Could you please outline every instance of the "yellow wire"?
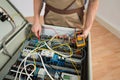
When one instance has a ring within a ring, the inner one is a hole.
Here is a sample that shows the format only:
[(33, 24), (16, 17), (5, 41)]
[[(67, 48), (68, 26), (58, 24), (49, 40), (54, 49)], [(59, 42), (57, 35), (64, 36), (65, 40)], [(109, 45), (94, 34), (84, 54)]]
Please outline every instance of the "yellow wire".
[(61, 44), (52, 48), (52, 49), (57, 48), (61, 46), (68, 45), (67, 43), (65, 44)]
[[(70, 49), (70, 56), (72, 56), (73, 55), (71, 47), (68, 45), (68, 43), (64, 44), (61, 44), (58, 46), (53, 47), (52, 49), (65, 45), (69, 47), (68, 48)], [(55, 40), (56, 35), (54, 36), (49, 40), (48, 45), (50, 41)], [(57, 52), (57, 54), (62, 56), (63, 55)], [(56, 40), (57, 40), (57, 39), (56, 38)]]
[(76, 67), (75, 63), (76, 65), (76, 63), (72, 61), (72, 58), (70, 57), (71, 62), (76, 71), (77, 75), (78, 75), (78, 80), (80, 80), (80, 78), (79, 75), (80, 76), (77, 68)]
[[(78, 79), (80, 80), (80, 76), (75, 64), (75, 61), (74, 63), (71, 57), (70, 58), (71, 62), (76, 71), (77, 75), (78, 75)], [(53, 47), (53, 49), (57, 48), (58, 47), (65, 45), (69, 47), (70, 51), (70, 56), (72, 54), (72, 50), (70, 46), (67, 44), (61, 44), (58, 46)], [(41, 48), (38, 50), (47, 50), (52, 51), (50, 50), (45, 48)], [(57, 54), (62, 56), (62, 54), (54, 52)]]
[[(62, 56), (64, 55), (59, 53), (59, 52), (52, 50), (50, 50), (45, 48), (41, 48), (38, 50), (45, 50), (52, 51), (57, 54), (61, 56)], [(72, 53), (70, 51), (70, 56), (72, 56)]]
[(34, 63), (34, 67), (36, 67), (36, 60), (33, 54), (32, 56)]
[(48, 43), (53, 40), (56, 36), (57, 35), (54, 36), (50, 39)]
[[(78, 80), (80, 80), (80, 78), (79, 75), (80, 76), (75, 64), (77, 63), (73, 62), (72, 58), (70, 57), (71, 62), (76, 71), (77, 75), (78, 75)], [(61, 44), (58, 46), (53, 47), (53, 49), (64, 45), (68, 46), (70, 50), (70, 54), (71, 54), (71, 50), (72, 51), (69, 45), (67, 44)]]
[[(52, 49), (54, 49), (65, 45), (70, 49), (70, 53), (69, 54), (71, 55), (70, 58), (72, 64), (75, 69), (78, 76), (78, 78), (80, 80), (80, 79), (79, 75), (80, 76), (75, 64), (77, 63), (73, 62), (72, 58), (71, 57), (73, 54), (72, 50), (68, 43), (65, 44), (61, 44), (58, 46), (53, 47)], [(38, 43), (37, 46), (33, 51), (34, 52), (36, 52), (37, 48), (39, 50), (47, 50), (52, 51), (50, 50), (45, 48), (41, 48), (37, 47), (40, 45)], [(53, 52), (61, 56), (63, 56), (63, 55), (56, 51), (52, 50)], [(34, 65), (35, 69), (36, 67), (36, 61), (33, 55)], [(55, 37), (55, 36), (51, 38), (48, 43), (54, 39)], [(42, 42), (46, 42), (44, 41), (46, 40), (42, 41)], [(31, 52), (30, 51), (30, 53), (31, 53)]]

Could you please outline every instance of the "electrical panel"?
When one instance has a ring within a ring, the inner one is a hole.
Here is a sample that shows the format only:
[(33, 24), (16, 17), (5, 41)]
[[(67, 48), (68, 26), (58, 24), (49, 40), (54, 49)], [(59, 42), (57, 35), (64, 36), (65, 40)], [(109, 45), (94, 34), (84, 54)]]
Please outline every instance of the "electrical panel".
[[(71, 43), (72, 38), (66, 35), (52, 36), (45, 35), (41, 35), (39, 40), (35, 37), (34, 36), (30, 37), (23, 42), (22, 46), (19, 51), (19, 56), (17, 60), (12, 66), (10, 69), (8, 74), (7, 75), (14, 77), (15, 80), (17, 80), (18, 77), (19, 79), (20, 80), (53, 80), (74, 80), (72, 79), (80, 80), (81, 78), (82, 61), (84, 60), (86, 56), (86, 52), (84, 48), (85, 46), (81, 48), (77, 48), (76, 45), (76, 43)], [(7, 78), (8, 77), (4, 78), (7, 79)]]

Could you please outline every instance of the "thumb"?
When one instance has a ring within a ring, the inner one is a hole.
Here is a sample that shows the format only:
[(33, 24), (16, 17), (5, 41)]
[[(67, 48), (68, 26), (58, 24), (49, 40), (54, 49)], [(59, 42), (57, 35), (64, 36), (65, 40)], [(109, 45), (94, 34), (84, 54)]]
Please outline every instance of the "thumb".
[(84, 35), (85, 34), (81, 34), (79, 35), (78, 36), (78, 37), (82, 37), (83, 39)]
[(84, 38), (84, 34), (80, 34), (80, 35), (77, 36), (80, 37)]
[(87, 39), (86, 38), (85, 34), (81, 33), (83, 34), (78, 35), (78, 37), (82, 37), (83, 39)]

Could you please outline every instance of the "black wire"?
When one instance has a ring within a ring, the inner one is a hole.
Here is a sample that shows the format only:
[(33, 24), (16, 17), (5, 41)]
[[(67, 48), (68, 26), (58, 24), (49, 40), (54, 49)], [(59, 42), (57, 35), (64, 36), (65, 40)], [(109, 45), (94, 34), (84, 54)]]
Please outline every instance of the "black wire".
[(83, 54), (83, 58), (80, 60), (83, 61), (85, 59), (87, 54), (86, 55), (86, 51), (85, 48), (80, 49), (82, 50)]
[[(58, 71), (55, 70), (57, 69), (54, 68), (49, 64), (48, 63), (49, 67), (50, 67), (55, 71), (58, 73), (56, 74), (59, 74)], [(65, 80), (61, 77), (63, 76), (58, 75), (60, 76), (60, 79)]]

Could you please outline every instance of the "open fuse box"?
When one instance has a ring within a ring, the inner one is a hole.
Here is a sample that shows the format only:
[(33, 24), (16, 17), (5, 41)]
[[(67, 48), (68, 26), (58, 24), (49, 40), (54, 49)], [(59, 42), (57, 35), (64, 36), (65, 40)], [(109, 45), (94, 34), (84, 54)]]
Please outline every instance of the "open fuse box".
[[(9, 35), (6, 39), (1, 37), (0, 48), (0, 80), (75, 80), (73, 79), (80, 80), (92, 80), (91, 71), (91, 61), (90, 42), (89, 44), (90, 39), (89, 37), (87, 38), (85, 43), (86, 45), (81, 47), (77, 47), (74, 38), (75, 29), (71, 28), (66, 28), (57, 26), (47, 25), (43, 25), (43, 28), (42, 33), (39, 40), (31, 33), (29, 28), (32, 26), (24, 19), (24, 18), (16, 8), (12, 5), (10, 1), (6, 0), (0, 0), (0, 5), (14, 22), (15, 26), (15, 28), (14, 32)], [(4, 26), (11, 27), (11, 23), (10, 25), (7, 20), (3, 22), (1, 21), (0, 20), (0, 25)], [(7, 33), (2, 35), (6, 36)], [(6, 31), (4, 32), (8, 32), (10, 31)], [(4, 46), (3, 44), (4, 41)]]

